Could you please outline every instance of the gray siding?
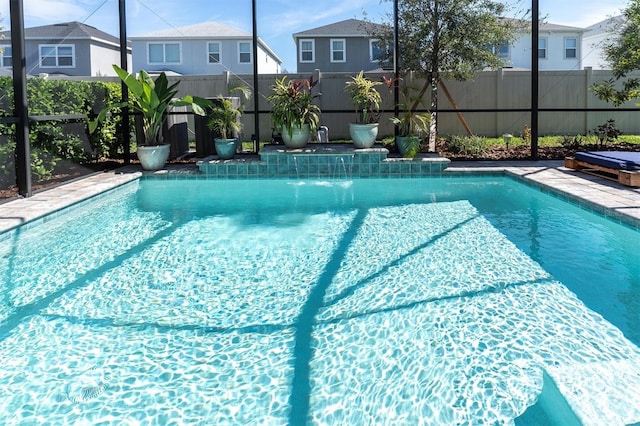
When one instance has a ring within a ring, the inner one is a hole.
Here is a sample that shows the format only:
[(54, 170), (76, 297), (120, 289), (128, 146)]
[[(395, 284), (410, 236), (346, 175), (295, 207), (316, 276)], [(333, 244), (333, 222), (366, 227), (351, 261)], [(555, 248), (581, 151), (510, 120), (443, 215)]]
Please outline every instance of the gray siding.
[[(52, 75), (84, 76), (107, 75), (114, 75), (111, 64), (119, 61), (119, 39), (109, 34), (75, 21), (58, 24), (35, 27), (25, 28), (25, 51), (27, 72), (32, 75), (44, 73)], [(40, 67), (40, 53), (39, 48), (42, 44), (54, 46), (67, 45), (73, 47), (73, 65), (68, 67), (62, 66), (48, 66)], [(6, 45), (11, 45), (11, 31), (0, 32), (1, 44)]]
[[(371, 62), (370, 57), (370, 39), (359, 37), (301, 37), (301, 39), (315, 39), (315, 62), (312, 63), (300, 62), (300, 56), (299, 41), (297, 41), (297, 71), (300, 73), (306, 73), (311, 72), (316, 69), (320, 69), (327, 72), (357, 72), (361, 70), (368, 71), (381, 68), (378, 62)], [(344, 39), (346, 46), (346, 62), (331, 62), (331, 39)]]
[[(87, 40), (68, 40), (63, 43), (58, 39), (52, 39), (50, 40), (25, 40), (25, 47), (27, 70), (28, 74), (37, 75), (40, 73), (55, 74), (62, 74), (72, 76), (91, 76), (91, 61), (90, 42)], [(70, 68), (66, 67), (39, 67), (39, 45), (61, 45), (71, 45), (75, 46), (74, 53), (75, 66)]]

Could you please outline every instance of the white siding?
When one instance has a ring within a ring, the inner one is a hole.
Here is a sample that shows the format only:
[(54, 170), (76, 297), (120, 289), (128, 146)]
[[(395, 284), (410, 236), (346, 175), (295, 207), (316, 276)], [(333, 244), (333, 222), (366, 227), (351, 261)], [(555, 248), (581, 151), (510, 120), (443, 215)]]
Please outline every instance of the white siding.
[(260, 46), (258, 49), (258, 74), (279, 74), (281, 70), (280, 65), (276, 60), (263, 49)]
[[(114, 64), (120, 65), (120, 52), (94, 45), (90, 45), (90, 51), (91, 63), (90, 67), (92, 76), (117, 76), (112, 66)], [(129, 67), (131, 64), (131, 54), (129, 54), (128, 59)]]
[(608, 69), (610, 68), (606, 61), (605, 55), (603, 47), (611, 35), (605, 33), (601, 33), (595, 36), (588, 36), (588, 32), (583, 38), (582, 43), (582, 47), (583, 67), (590, 67), (594, 69)]
[[(578, 32), (551, 32), (540, 31), (540, 38), (547, 38), (547, 59), (539, 59), (539, 70), (577, 70), (582, 69), (581, 53), (581, 34)], [(511, 48), (509, 65), (515, 68), (531, 69), (531, 34), (524, 34), (514, 42)], [(578, 47), (577, 58), (565, 58), (564, 51), (565, 47), (564, 43), (566, 38), (576, 38)]]
[[(169, 70), (184, 75), (219, 75), (227, 71), (236, 74), (253, 74), (253, 63), (239, 63), (239, 42), (253, 42), (246, 39), (217, 39), (213, 37), (200, 39), (154, 39), (153, 43), (174, 42), (179, 42), (181, 46), (181, 56), (182, 60), (180, 64), (149, 64), (147, 60), (147, 46), (150, 40), (136, 39), (132, 41), (133, 51), (133, 70), (137, 72), (142, 69), (149, 71), (165, 71)], [(258, 73), (280, 73), (280, 67), (275, 59), (265, 51), (259, 48), (258, 56)], [(220, 42), (220, 63), (208, 63), (208, 46), (209, 42)]]

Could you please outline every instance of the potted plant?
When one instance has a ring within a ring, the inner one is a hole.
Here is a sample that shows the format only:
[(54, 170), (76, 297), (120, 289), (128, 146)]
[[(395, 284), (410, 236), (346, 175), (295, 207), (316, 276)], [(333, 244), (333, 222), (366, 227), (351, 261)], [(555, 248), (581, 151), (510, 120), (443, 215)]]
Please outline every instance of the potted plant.
[(364, 76), (364, 72), (360, 71), (356, 76), (352, 76), (350, 81), (347, 81), (345, 85), (345, 91), (349, 94), (354, 105), (357, 119), (356, 123), (350, 123), (349, 128), (351, 138), (355, 148), (371, 148), (375, 143), (378, 132), (378, 121), (380, 104), (382, 100), (379, 92), (375, 87), (382, 84), (382, 82), (376, 82), (369, 79)]
[(220, 97), (214, 101), (212, 106), (209, 109), (209, 120), (207, 124), (209, 128), (218, 136), (214, 138), (216, 153), (220, 159), (230, 159), (234, 157), (238, 147), (239, 136), (243, 126), (240, 118), (244, 111), (244, 105), (246, 101), (250, 99), (251, 93), (250, 89), (245, 86), (238, 86), (230, 90), (231, 93), (236, 92), (240, 92), (242, 99)]
[(318, 95), (311, 92), (317, 83), (314, 79), (288, 80), (286, 75), (280, 79), (276, 79), (271, 88), (274, 92), (266, 98), (272, 103), (271, 116), (275, 128), (281, 131), (283, 141), (288, 148), (300, 148), (305, 146), (311, 133), (317, 131), (320, 117), (320, 107), (313, 102)]
[[(417, 109), (423, 102), (422, 96), (413, 95), (414, 88), (405, 84), (399, 86), (402, 101), (398, 106), (401, 112), (399, 116), (390, 117), (390, 121), (397, 127), (398, 133), (395, 138), (396, 144), (402, 156), (406, 158), (413, 158), (419, 153), (421, 138), (429, 133), (431, 118), (429, 112), (418, 112)], [(385, 78), (386, 87), (392, 88), (394, 83), (400, 79), (389, 79)]]
[(190, 106), (195, 114), (205, 115), (205, 109), (211, 102), (205, 99), (188, 95), (176, 99), (178, 81), (170, 85), (164, 71), (154, 79), (146, 71), (142, 70), (136, 75), (131, 74), (114, 64), (114, 70), (129, 90), (129, 100), (101, 110), (96, 119), (89, 122), (89, 130), (92, 134), (99, 123), (103, 121), (111, 108), (127, 106), (140, 115), (144, 134), (144, 143), (138, 145), (137, 155), (144, 170), (157, 170), (163, 167), (169, 156), (170, 146), (163, 143), (162, 129), (168, 117), (169, 109), (175, 106)]

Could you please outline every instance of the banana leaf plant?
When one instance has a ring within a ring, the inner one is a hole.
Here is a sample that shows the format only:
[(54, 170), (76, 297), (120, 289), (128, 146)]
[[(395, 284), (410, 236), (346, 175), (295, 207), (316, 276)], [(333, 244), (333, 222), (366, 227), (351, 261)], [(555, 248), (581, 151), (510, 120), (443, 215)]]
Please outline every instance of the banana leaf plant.
[(195, 114), (205, 115), (205, 108), (211, 105), (211, 102), (203, 98), (187, 95), (176, 99), (178, 81), (170, 85), (164, 71), (154, 79), (144, 70), (139, 71), (136, 76), (114, 64), (114, 70), (127, 87), (129, 91), (129, 102), (122, 102), (103, 109), (94, 120), (89, 120), (89, 130), (92, 134), (101, 122), (105, 120), (108, 113), (114, 108), (128, 107), (141, 116), (144, 135), (144, 145), (162, 145), (162, 132), (163, 126), (167, 120), (170, 108), (181, 106), (190, 106)]

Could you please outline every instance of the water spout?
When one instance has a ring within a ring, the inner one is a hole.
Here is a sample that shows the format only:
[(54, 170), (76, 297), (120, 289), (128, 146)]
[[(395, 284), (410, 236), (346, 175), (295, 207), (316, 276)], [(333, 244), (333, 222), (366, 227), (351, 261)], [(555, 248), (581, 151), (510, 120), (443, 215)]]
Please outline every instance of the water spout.
[(294, 155), (292, 157), (293, 159), (294, 167), (296, 174), (296, 178), (299, 178), (299, 171), (297, 157), (298, 156)]

